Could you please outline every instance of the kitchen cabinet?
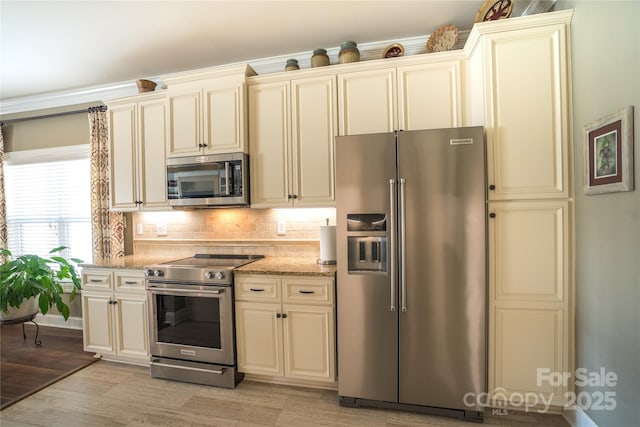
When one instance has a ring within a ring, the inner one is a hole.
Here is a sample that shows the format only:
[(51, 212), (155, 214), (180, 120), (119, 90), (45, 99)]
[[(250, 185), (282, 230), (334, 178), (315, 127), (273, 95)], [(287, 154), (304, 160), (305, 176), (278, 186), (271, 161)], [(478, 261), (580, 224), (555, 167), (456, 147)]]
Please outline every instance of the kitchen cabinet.
[(483, 68), (471, 70), (485, 75), (483, 91), (486, 134), (489, 195), (490, 200), (503, 200), (557, 198), (569, 198), (571, 165), (569, 157), (571, 141), (570, 111), (569, 50), (566, 23), (555, 23), (536, 27), (490, 33), (482, 36), (481, 45), (483, 60), (477, 64)]
[(251, 144), (250, 152), (251, 206), (257, 208), (331, 206), (335, 204), (334, 185), (334, 138), (337, 133), (336, 120), (335, 75), (263, 82), (256, 80), (249, 87), (249, 132)]
[(166, 173), (165, 143), (166, 139), (166, 98), (162, 95), (154, 94), (114, 101), (108, 105), (109, 126), (110, 198), (110, 209), (116, 211), (129, 211), (163, 209), (168, 208)]
[(238, 365), (239, 371), (277, 382), (302, 382), (310, 384), (334, 384), (336, 379), (335, 364), (335, 328), (334, 277), (285, 276), (267, 275), (237, 275), (235, 283), (236, 299), (236, 325)]
[(82, 293), (83, 329), (84, 350), (96, 353), (107, 360), (123, 361), (140, 364), (149, 364), (147, 314), (147, 303), (146, 292), (144, 288), (144, 276), (142, 271), (129, 270), (92, 269), (84, 268), (82, 275), (83, 288)]
[(168, 144), (168, 157), (203, 155), (221, 153), (246, 152), (247, 148), (246, 135), (246, 109), (245, 100), (246, 96), (245, 77), (244, 73), (235, 75), (216, 77), (193, 81), (188, 81), (169, 85), (168, 92), (170, 130)]
[(468, 38), (470, 78), (469, 96), (471, 125), (485, 125), (487, 143), (489, 282), (489, 341), (488, 390), (497, 405), (508, 406), (511, 396), (528, 393), (550, 399), (553, 406), (563, 407), (572, 388), (571, 383), (555, 385), (538, 381), (537, 369), (548, 369), (550, 373), (573, 372), (574, 360), (573, 282), (572, 263), (573, 243), (572, 234), (573, 224), (571, 128), (569, 28), (572, 11), (561, 11), (499, 22), (476, 24)]
[(431, 62), (387, 68), (338, 73), (339, 135), (351, 135), (391, 132), (395, 130), (413, 130), (458, 127), (462, 125), (462, 119), (461, 60), (443, 60)]
[(489, 355), (490, 365), (489, 390), (503, 389), (520, 393), (533, 392), (558, 405), (562, 405), (565, 394), (569, 389), (561, 384), (554, 387), (547, 383), (537, 384), (537, 368), (547, 368), (552, 372), (570, 372), (569, 356), (570, 267), (570, 203), (559, 199), (542, 201), (494, 202), (489, 203)]

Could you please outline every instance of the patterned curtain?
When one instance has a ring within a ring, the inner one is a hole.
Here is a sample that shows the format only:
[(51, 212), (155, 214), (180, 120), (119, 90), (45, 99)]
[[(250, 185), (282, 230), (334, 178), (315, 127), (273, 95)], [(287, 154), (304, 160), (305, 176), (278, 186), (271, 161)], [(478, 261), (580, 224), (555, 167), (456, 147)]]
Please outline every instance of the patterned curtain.
[(94, 260), (98, 258), (109, 259), (124, 257), (124, 217), (122, 212), (109, 212), (109, 173), (108, 164), (109, 152), (107, 115), (103, 107), (89, 108), (91, 167), (91, 196), (93, 251)]
[[(4, 144), (1, 125), (0, 128), (0, 248), (7, 248), (8, 240), (6, 218), (5, 191), (4, 176)], [(0, 262), (3, 261), (1, 258)]]

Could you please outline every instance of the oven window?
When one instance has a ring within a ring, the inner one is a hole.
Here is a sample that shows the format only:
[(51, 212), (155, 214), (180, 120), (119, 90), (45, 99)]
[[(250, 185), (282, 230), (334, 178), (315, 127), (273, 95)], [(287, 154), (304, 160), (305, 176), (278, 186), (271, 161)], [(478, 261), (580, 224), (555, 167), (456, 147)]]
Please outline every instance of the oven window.
[(217, 349), (221, 349), (220, 308), (220, 300), (216, 298), (194, 297), (156, 295), (158, 342), (170, 343), (182, 345), (187, 345)]

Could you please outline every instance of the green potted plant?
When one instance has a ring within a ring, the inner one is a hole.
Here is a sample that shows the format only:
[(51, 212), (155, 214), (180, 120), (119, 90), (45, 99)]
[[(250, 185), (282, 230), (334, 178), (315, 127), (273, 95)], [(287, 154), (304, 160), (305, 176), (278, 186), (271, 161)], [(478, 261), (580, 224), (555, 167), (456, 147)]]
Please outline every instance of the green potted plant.
[[(50, 257), (46, 258), (35, 255), (23, 255), (12, 259), (12, 253), (6, 249), (0, 249), (0, 258), (3, 262), (0, 266), (0, 315), (3, 315), (3, 320), (34, 314), (39, 310), (42, 314), (46, 314), (51, 307), (55, 306), (66, 321), (69, 316), (69, 308), (62, 298), (64, 293), (63, 282), (70, 282), (73, 286), (70, 295), (70, 300), (74, 299), (77, 293), (81, 288), (81, 282), (76, 269), (77, 265), (81, 260), (73, 258), (69, 260), (56, 254), (65, 249), (65, 245), (52, 249), (49, 253)], [(13, 315), (9, 314), (12, 308), (23, 311)], [(32, 309), (28, 304), (34, 304)]]

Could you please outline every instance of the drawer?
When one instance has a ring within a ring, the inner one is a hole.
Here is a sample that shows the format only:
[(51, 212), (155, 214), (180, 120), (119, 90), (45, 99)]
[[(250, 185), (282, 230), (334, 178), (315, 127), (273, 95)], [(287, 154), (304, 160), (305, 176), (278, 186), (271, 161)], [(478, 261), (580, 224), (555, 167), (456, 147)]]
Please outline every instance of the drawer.
[(115, 289), (118, 291), (124, 291), (129, 290), (136, 291), (140, 291), (144, 290), (145, 281), (144, 277), (144, 273), (141, 271), (131, 270), (133, 271), (117, 272), (114, 273), (115, 283)]
[(82, 285), (83, 289), (98, 290), (112, 290), (112, 276), (110, 270), (84, 270), (82, 274)]
[(294, 303), (334, 304), (334, 282), (332, 278), (286, 277), (282, 278), (283, 296), (283, 302)]
[(254, 276), (236, 275), (234, 284), (236, 300), (251, 301), (277, 302), (281, 302), (280, 277), (276, 276)]

